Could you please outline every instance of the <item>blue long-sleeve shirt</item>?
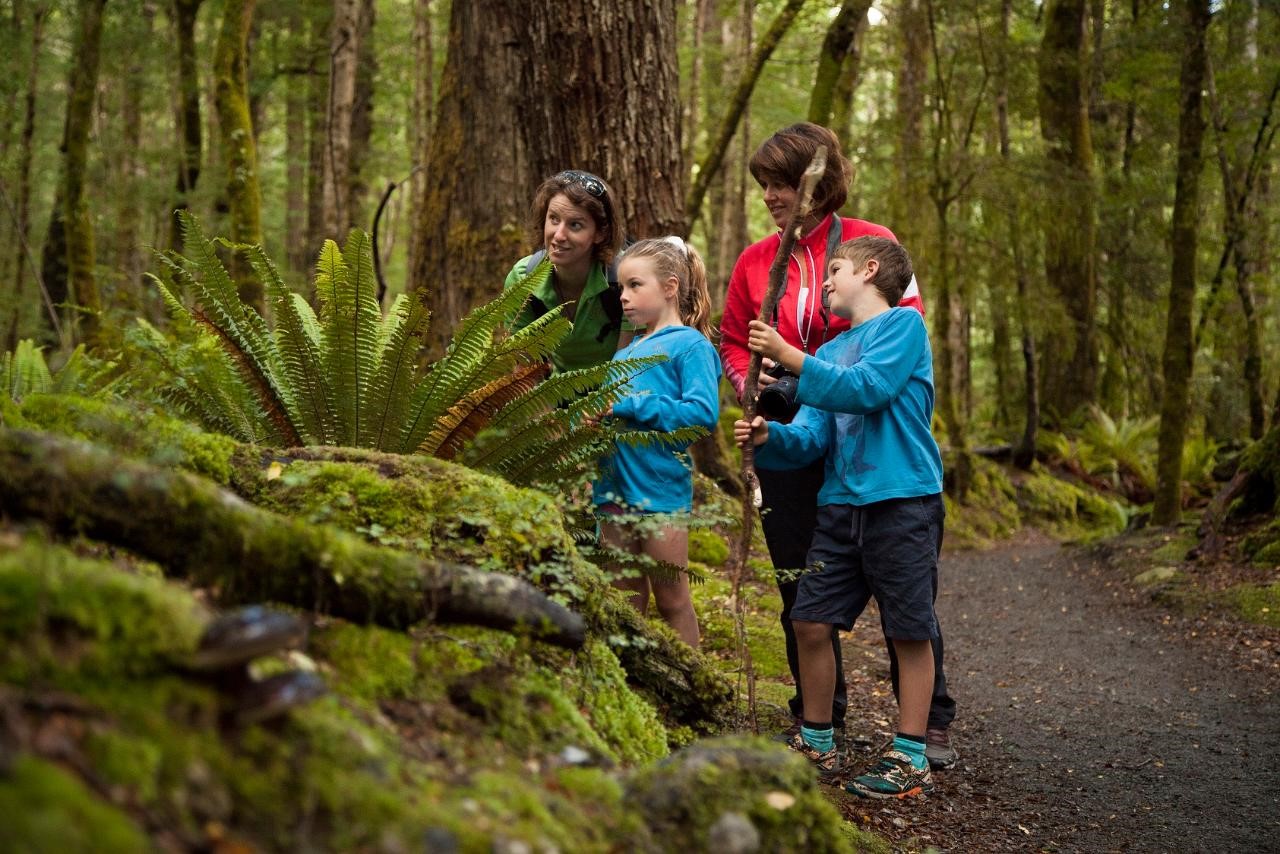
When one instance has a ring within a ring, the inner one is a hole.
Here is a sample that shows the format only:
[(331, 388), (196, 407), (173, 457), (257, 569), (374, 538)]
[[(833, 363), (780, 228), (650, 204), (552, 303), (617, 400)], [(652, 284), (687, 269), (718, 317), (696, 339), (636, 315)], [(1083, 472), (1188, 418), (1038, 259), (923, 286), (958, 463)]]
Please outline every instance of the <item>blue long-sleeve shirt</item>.
[(825, 455), (825, 479), (818, 495), (818, 505), (841, 504), (863, 505), (887, 499), (930, 495), (942, 492), (942, 457), (930, 430), (934, 400), (932, 355), (923, 319), (916, 310), (895, 307), (843, 333), (804, 359), (796, 397), (803, 405), (790, 424), (769, 423), (769, 440), (757, 450), (756, 460), (763, 469), (796, 468)]
[[(706, 337), (689, 326), (669, 326), (639, 338), (615, 354), (615, 360), (664, 354), (668, 360), (642, 372), (631, 379), (624, 395), (613, 407), (613, 415), (632, 429), (667, 431), (694, 425), (714, 430), (718, 420), (720, 367), (718, 355)], [(620, 445), (601, 465), (601, 474), (593, 486), (594, 504), (616, 503), (628, 510), (648, 512), (679, 512), (692, 510), (692, 473), (681, 446), (659, 444), (643, 447)]]

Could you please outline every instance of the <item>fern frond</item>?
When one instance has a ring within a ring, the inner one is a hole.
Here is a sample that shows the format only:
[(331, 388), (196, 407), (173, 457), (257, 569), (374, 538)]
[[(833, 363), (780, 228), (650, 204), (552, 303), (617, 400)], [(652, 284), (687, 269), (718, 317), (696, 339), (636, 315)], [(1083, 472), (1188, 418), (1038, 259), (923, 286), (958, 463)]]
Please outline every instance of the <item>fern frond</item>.
[(466, 443), (475, 437), (489, 422), (495, 413), (510, 402), (530, 393), (549, 372), (549, 366), (542, 362), (521, 366), (510, 374), (493, 381), (465, 397), (442, 418), (417, 452), (431, 454), (441, 459), (452, 460)]
[(5, 353), (3, 359), (3, 386), (11, 400), (18, 401), (33, 393), (48, 392), (53, 382), (41, 349), (35, 346), (34, 342), (28, 339), (21, 339), (12, 353)]
[(705, 584), (706, 578), (702, 572), (694, 568), (684, 567), (643, 554), (638, 554), (604, 545), (581, 549), (584, 556), (591, 562), (602, 569), (616, 574), (631, 571), (657, 583), (670, 583), (676, 581), (682, 576), (687, 576), (691, 584)]
[(270, 377), (263, 372), (262, 367), (223, 330), (206, 315), (202, 309), (193, 309), (192, 315), (220, 344), (249, 388), (255, 395), (260, 406), (273, 427), (279, 443), (285, 447), (297, 447), (303, 444), (300, 433), (290, 419), (279, 392)]
[(495, 358), (494, 334), (498, 327), (507, 322), (528, 299), (534, 288), (545, 281), (550, 272), (550, 265), (544, 262), (493, 300), (474, 309), (461, 321), (444, 356), (432, 368), (410, 402), (406, 427), (402, 439), (402, 452), (409, 452), (421, 445), (438, 420), (463, 396), (476, 387), (513, 369), (518, 360), (515, 356), (504, 351), (505, 358)]
[(398, 451), (404, 417), (419, 377), (418, 356), (429, 327), (430, 313), (421, 300), (401, 295), (396, 298), (378, 333), (378, 349), (381, 354), (379, 368), (368, 384), (367, 413), (364, 423), (368, 425), (368, 445), (381, 450)]
[(267, 296), (274, 308), (275, 328), (274, 333), (275, 347), (282, 361), (281, 380), (289, 392), (283, 396), (289, 408), (291, 423), (297, 424), (303, 444), (331, 444), (335, 417), (331, 407), (328, 380), (323, 370), (323, 362), (316, 319), (309, 305), (289, 288), (261, 247), (255, 245), (241, 247), (250, 263), (265, 284)]
[(348, 282), (354, 307), (354, 340), (351, 348), (355, 356), (354, 373), (356, 396), (353, 409), (355, 443), (362, 448), (368, 446), (370, 432), (367, 414), (370, 381), (378, 374), (379, 363), (383, 354), (378, 345), (383, 317), (377, 294), (378, 287), (374, 271), (371, 239), (369, 234), (359, 229), (352, 229), (343, 250), (343, 257), (348, 270)]
[(329, 383), (329, 403), (336, 415), (333, 442), (342, 445), (354, 444), (356, 419), (353, 409), (357, 395), (356, 368), (356, 356), (354, 351), (356, 314), (354, 301), (349, 299), (348, 271), (342, 252), (333, 240), (326, 240), (318, 257), (315, 289), (320, 305), (319, 319), (323, 332), (323, 367)]

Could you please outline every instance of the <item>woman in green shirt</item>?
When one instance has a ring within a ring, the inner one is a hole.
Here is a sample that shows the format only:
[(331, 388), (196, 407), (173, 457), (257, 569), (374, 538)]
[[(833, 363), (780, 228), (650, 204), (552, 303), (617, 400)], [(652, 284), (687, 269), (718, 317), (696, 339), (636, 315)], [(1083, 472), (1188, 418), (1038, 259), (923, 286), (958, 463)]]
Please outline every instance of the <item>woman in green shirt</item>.
[(530, 231), (542, 249), (518, 261), (507, 276), (504, 287), (520, 279), (544, 257), (549, 257), (554, 271), (543, 286), (535, 290), (528, 305), (514, 324), (518, 330), (550, 309), (563, 304), (563, 314), (573, 322), (573, 329), (552, 354), (557, 371), (576, 370), (609, 361), (618, 348), (630, 342), (633, 330), (623, 319), (614, 280), (609, 267), (621, 248), (625, 231), (610, 187), (596, 175), (576, 170), (566, 170), (545, 180), (537, 189), (531, 209)]

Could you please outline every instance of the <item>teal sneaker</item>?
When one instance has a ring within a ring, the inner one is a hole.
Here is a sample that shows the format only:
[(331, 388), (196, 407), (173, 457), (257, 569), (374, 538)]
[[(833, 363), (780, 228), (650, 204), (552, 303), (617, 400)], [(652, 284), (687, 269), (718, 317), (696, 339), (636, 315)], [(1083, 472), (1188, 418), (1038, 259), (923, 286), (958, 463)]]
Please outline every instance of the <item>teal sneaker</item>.
[(818, 774), (819, 782), (830, 785), (838, 785), (845, 771), (844, 757), (836, 746), (825, 752), (819, 751), (808, 744), (798, 732), (787, 743), (788, 747), (806, 757), (815, 768)]
[(904, 799), (932, 793), (934, 789), (930, 768), (917, 769), (912, 765), (910, 757), (900, 751), (890, 749), (885, 752), (874, 768), (855, 778), (846, 785), (846, 791), (864, 798), (884, 799), (889, 798)]

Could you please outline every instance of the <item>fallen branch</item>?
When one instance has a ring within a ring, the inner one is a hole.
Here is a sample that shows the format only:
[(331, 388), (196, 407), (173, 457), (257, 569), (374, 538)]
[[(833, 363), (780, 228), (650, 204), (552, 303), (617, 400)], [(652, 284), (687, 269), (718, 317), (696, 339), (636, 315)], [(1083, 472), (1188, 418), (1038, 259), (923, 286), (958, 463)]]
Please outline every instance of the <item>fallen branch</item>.
[(580, 647), (586, 635), (583, 619), (517, 578), (434, 561), (366, 543), (347, 532), (284, 517), (255, 507), (209, 481), (187, 473), (125, 459), (100, 447), (38, 432), (0, 429), (0, 509), (16, 518), (38, 519), (61, 533), (82, 535), (126, 548), (161, 565), (167, 573), (211, 588), (223, 604), (274, 601), (310, 608), (357, 622), (404, 628), (423, 619), (528, 631), (535, 637), (566, 647)]

